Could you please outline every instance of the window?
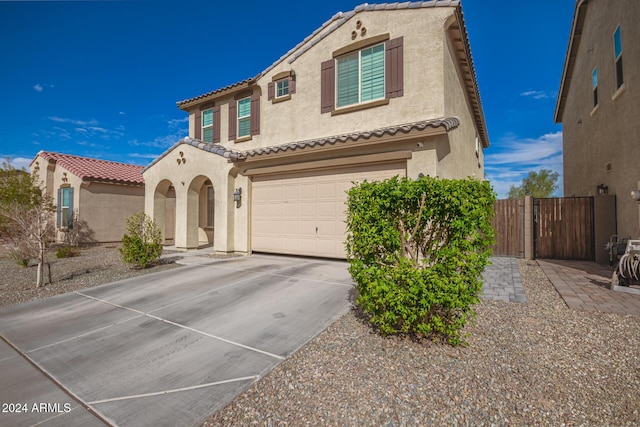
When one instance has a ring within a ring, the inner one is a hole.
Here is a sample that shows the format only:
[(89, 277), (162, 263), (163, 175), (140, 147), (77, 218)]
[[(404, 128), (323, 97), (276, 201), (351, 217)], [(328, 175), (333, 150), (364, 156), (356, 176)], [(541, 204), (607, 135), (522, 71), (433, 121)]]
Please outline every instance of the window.
[(68, 187), (58, 189), (57, 214), (57, 228), (72, 228), (73, 220), (73, 188)]
[(598, 82), (597, 67), (593, 69), (592, 74), (592, 83), (593, 101), (593, 105), (595, 108), (598, 104)]
[(202, 111), (202, 141), (205, 142), (213, 143), (214, 136), (213, 127), (213, 121), (214, 113), (212, 108)]
[(622, 51), (621, 29), (619, 25), (615, 31), (613, 36), (614, 42), (614, 57), (616, 72), (616, 88), (618, 89), (624, 84), (623, 77)]
[(208, 186), (207, 189), (207, 227), (213, 227), (214, 225), (214, 215), (215, 211), (214, 198), (214, 190), (212, 186)]
[(251, 134), (251, 100), (248, 96), (247, 98), (241, 99), (237, 101), (237, 110), (238, 132), (237, 137), (240, 138), (252, 135)]
[(349, 54), (337, 59), (336, 76), (336, 95), (338, 108), (351, 105), (384, 98), (385, 96), (385, 69), (384, 44), (380, 44), (373, 47), (365, 49)]
[(286, 79), (285, 80), (281, 80), (276, 82), (276, 98), (280, 98), (289, 95), (289, 81), (290, 80)]
[(332, 58), (320, 63), (320, 77), (321, 95), (320, 104), (321, 113), (344, 114), (389, 104), (391, 98), (402, 97), (404, 93), (403, 70), (403, 37), (389, 39), (389, 34), (383, 34), (358, 41), (338, 49), (332, 53)]

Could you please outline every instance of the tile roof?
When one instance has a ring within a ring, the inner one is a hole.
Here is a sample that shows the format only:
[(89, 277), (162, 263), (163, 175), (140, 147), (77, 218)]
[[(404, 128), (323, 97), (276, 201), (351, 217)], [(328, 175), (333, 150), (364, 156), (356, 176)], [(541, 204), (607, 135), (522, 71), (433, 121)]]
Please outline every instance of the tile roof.
[(77, 156), (52, 152), (40, 151), (37, 155), (49, 161), (53, 161), (84, 180), (91, 181), (96, 181), (117, 183), (133, 185), (144, 185), (144, 179), (142, 175), (143, 166), (135, 165), (84, 157)]
[(459, 0), (430, 0), (432, 1), (402, 2), (371, 4), (366, 3), (356, 6), (354, 10), (346, 12), (338, 12), (307, 37), (283, 55), (266, 69), (254, 77), (220, 88), (192, 98), (177, 102), (177, 106), (180, 108), (195, 101), (232, 89), (239, 86), (248, 85), (254, 83), (263, 75), (267, 73), (283, 60), (291, 55), (319, 34), (318, 38), (290, 58), (288, 62), (293, 63), (296, 59), (329, 35), (356, 14), (365, 11), (407, 9), (441, 7), (457, 7), (461, 4)]
[(264, 147), (241, 151), (227, 148), (219, 144), (206, 143), (199, 140), (187, 137), (180, 140), (149, 164), (144, 170), (147, 170), (181, 144), (186, 144), (234, 161), (244, 160), (248, 158), (267, 154), (290, 151), (301, 150), (318, 146), (333, 145), (375, 137), (382, 137), (386, 135), (406, 134), (413, 131), (422, 131), (428, 128), (435, 128), (442, 127), (447, 132), (459, 126), (461, 121), (456, 117), (446, 117), (386, 127), (368, 131), (355, 132), (339, 135), (294, 142), (275, 146)]

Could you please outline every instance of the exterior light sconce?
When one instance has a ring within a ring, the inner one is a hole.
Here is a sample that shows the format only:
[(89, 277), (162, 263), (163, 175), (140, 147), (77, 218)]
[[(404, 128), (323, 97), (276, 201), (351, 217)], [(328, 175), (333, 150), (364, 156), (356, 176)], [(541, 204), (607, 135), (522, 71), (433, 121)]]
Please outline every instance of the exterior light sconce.
[(601, 184), (597, 186), (597, 194), (600, 195), (607, 194), (608, 192), (608, 186), (604, 185), (605, 184)]
[(241, 206), (241, 202), (242, 188), (240, 187), (241, 188), (236, 188), (233, 194), (233, 201), (236, 202), (236, 208), (238, 208)]

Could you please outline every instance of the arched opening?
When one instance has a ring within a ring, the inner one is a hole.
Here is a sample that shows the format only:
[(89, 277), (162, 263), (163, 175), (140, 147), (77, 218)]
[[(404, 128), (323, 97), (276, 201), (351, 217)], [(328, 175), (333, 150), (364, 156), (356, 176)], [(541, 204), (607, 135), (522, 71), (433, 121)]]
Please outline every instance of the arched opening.
[(175, 245), (176, 215), (176, 194), (175, 189), (171, 181), (164, 179), (157, 186), (154, 193), (154, 219), (163, 234), (165, 245)]
[(215, 210), (215, 192), (211, 180), (204, 176), (198, 176), (194, 178), (189, 187), (187, 199), (187, 225), (188, 241), (194, 246), (196, 241), (198, 247), (213, 245), (214, 232)]

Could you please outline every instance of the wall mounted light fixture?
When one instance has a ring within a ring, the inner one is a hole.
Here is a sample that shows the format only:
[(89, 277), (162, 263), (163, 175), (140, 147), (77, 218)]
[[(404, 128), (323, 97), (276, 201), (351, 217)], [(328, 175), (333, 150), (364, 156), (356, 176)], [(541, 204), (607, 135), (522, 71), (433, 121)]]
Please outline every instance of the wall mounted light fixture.
[(608, 186), (607, 186), (604, 184), (599, 184), (601, 185), (597, 185), (597, 194), (600, 195), (607, 194), (608, 192)]
[(238, 208), (241, 206), (241, 202), (242, 188), (240, 187), (238, 188), (236, 188), (233, 194), (233, 201), (236, 202), (236, 208)]

